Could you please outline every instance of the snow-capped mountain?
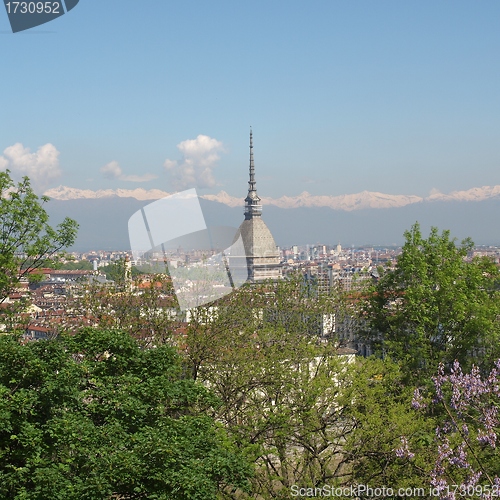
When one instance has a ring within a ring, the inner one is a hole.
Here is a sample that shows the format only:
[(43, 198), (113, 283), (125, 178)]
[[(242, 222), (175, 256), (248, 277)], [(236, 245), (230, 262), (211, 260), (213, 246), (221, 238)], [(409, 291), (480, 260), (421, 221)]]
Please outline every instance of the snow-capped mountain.
[(117, 198), (115, 197), (126, 198), (134, 198), (138, 200), (154, 200), (162, 198), (169, 195), (169, 193), (156, 189), (146, 190), (142, 188), (137, 188), (132, 190), (124, 189), (118, 189), (114, 190), (110, 189), (93, 191), (93, 190), (73, 188), (61, 185), (56, 188), (47, 190), (44, 194), (50, 198), (64, 201), (68, 200), (83, 199)]
[(500, 185), (496, 185), (494, 186), (487, 186), (472, 188), (468, 190), (454, 191), (448, 194), (444, 194), (434, 190), (431, 193), (426, 199), (428, 201), (481, 201), (492, 198), (500, 197)]
[[(446, 194), (433, 190), (427, 198), (414, 195), (394, 195), (377, 192), (363, 191), (359, 193), (335, 196), (325, 195), (312, 195), (306, 191), (295, 197), (285, 196), (278, 198), (262, 197), (262, 203), (266, 206), (274, 206), (287, 209), (298, 208), (315, 208), (326, 207), (334, 210), (351, 211), (366, 209), (372, 209), (395, 208), (423, 202), (448, 201), (482, 201), (493, 198), (500, 198), (500, 185), (471, 188), (463, 191), (456, 191)], [(169, 193), (156, 189), (147, 190), (140, 188), (129, 190), (128, 189), (85, 190), (63, 186), (59, 186), (43, 193), (52, 199), (61, 200), (117, 198), (132, 198), (143, 201), (159, 199), (169, 195)], [(230, 207), (240, 207), (244, 204), (242, 197), (234, 197), (222, 191), (214, 195), (202, 195), (201, 198), (221, 203)]]

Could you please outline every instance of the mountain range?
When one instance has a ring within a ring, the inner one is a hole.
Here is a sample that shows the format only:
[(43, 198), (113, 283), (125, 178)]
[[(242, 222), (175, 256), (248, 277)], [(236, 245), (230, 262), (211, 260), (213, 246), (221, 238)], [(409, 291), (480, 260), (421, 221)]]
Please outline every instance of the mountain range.
[[(428, 197), (422, 197), (414, 195), (396, 195), (377, 192), (363, 191), (359, 193), (334, 196), (324, 195), (312, 195), (306, 191), (295, 197), (285, 196), (278, 198), (262, 197), (263, 205), (271, 205), (283, 208), (316, 207), (326, 207), (336, 210), (350, 211), (371, 208), (386, 208), (401, 207), (411, 204), (427, 201), (482, 201), (493, 198), (500, 198), (500, 185), (471, 188), (470, 190), (455, 191), (445, 194), (434, 189)], [(140, 188), (130, 190), (124, 189), (110, 190), (112, 189), (94, 191), (61, 186), (49, 190), (43, 193), (53, 199), (62, 200), (116, 198), (134, 198), (138, 200), (155, 200), (168, 196), (170, 193), (156, 189), (147, 190)], [(232, 196), (222, 191), (215, 195), (202, 195), (201, 198), (225, 204), (230, 207), (236, 207), (241, 206), (241, 198)]]
[[(388, 246), (401, 244), (404, 240), (403, 233), (417, 221), (421, 224), (424, 234), (429, 231), (431, 226), (450, 230), (452, 235), (460, 240), (469, 236), (478, 244), (500, 245), (500, 186), (486, 186), (463, 191), (457, 191), (447, 194), (433, 192), (426, 198), (410, 195), (393, 195), (366, 191), (355, 194), (339, 196), (314, 196), (305, 192), (296, 197), (262, 198), (264, 220), (270, 229), (278, 245), (282, 247), (318, 243), (327, 244)], [(72, 249), (76, 251), (87, 251), (91, 249), (116, 250), (130, 250), (128, 235), (128, 220), (132, 214), (152, 201), (169, 195), (161, 190), (111, 190), (91, 191), (60, 186), (44, 193), (52, 199), (46, 206), (52, 222), (56, 223), (68, 216), (78, 221), (80, 225), (78, 240)], [(200, 201), (207, 225), (238, 227), (243, 219), (243, 197), (237, 198), (222, 192), (217, 195), (203, 195)]]

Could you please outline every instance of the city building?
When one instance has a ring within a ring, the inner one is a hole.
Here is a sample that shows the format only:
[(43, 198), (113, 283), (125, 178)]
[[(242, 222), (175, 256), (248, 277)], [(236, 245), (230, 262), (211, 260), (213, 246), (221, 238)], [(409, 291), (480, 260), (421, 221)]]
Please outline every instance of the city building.
[(247, 281), (252, 283), (259, 282), (270, 279), (277, 280), (281, 278), (281, 273), (280, 254), (273, 237), (270, 231), (262, 218), (262, 209), (261, 200), (257, 194), (255, 176), (255, 170), (253, 154), (253, 144), (252, 131), (250, 131), (250, 150), (249, 185), (248, 192), (245, 202), (244, 220), (240, 226), (235, 237), (235, 242), (240, 236), (243, 243), (246, 260)]

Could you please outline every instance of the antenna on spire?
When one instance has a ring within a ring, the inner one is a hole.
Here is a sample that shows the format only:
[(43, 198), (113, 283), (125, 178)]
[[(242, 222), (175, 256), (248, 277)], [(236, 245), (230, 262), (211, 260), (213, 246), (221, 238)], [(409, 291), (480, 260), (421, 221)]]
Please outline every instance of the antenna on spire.
[(255, 191), (255, 171), (253, 153), (253, 140), (252, 129), (250, 126), (250, 172), (249, 187), (249, 191)]

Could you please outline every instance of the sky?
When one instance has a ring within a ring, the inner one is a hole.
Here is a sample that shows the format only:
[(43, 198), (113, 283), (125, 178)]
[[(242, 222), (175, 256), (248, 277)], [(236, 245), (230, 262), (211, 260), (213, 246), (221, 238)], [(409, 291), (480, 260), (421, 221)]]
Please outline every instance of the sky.
[(160, 189), (169, 193), (194, 187), (202, 194), (226, 193), (244, 198), (247, 189), (249, 128), (253, 128), (257, 186), (261, 197), (297, 196), (305, 190), (314, 195), (335, 196), (365, 191), (422, 196), (500, 183), (500, 1), (462, 1), (360, 0), (260, 1), (81, 0), (72, 11), (45, 25), (13, 35), (4, 9), (0, 4), (0, 168), (9, 168), (16, 176), (29, 175), (40, 192), (60, 185), (83, 189)]

